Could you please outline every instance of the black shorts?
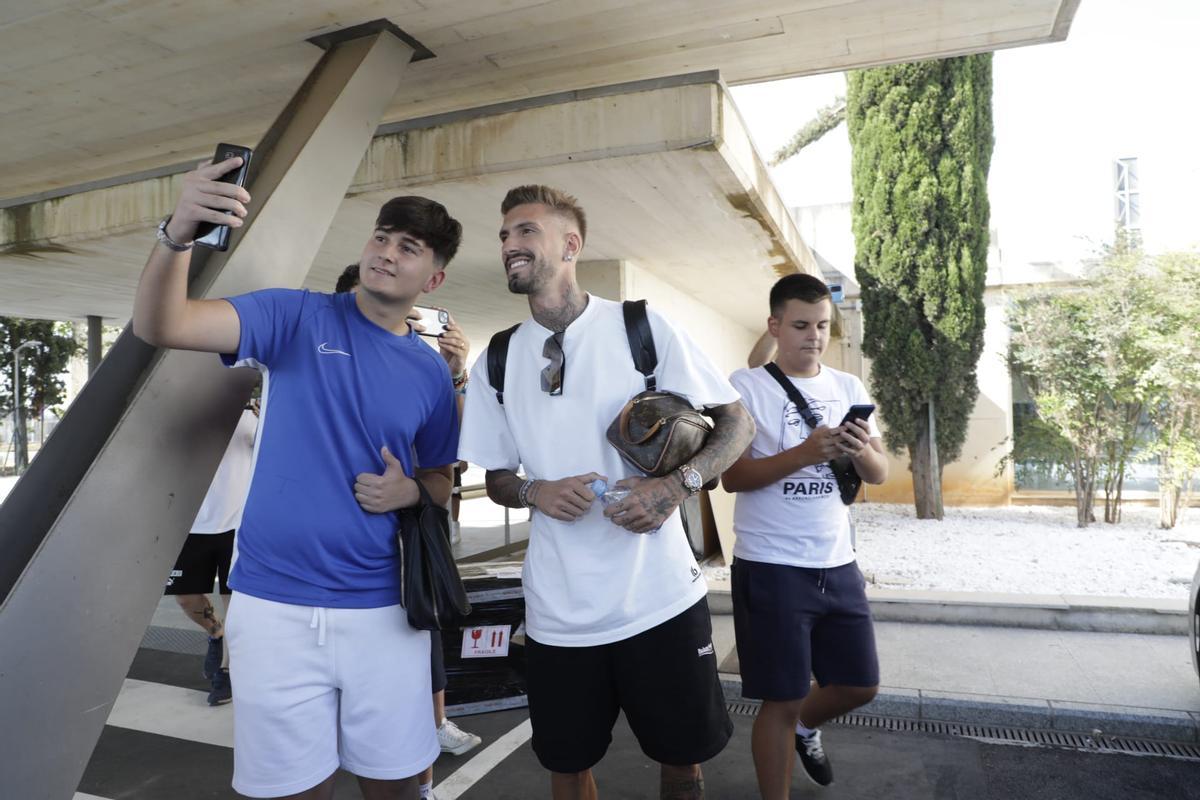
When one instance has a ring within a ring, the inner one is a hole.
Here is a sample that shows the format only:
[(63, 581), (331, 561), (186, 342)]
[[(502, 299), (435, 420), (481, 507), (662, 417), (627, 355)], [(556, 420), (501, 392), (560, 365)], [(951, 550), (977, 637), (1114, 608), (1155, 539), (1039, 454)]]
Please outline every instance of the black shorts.
[(436, 693), (445, 689), (447, 684), (447, 678), (445, 670), (442, 635), (440, 631), (430, 631), (431, 647), (431, 685), (432, 693)]
[(802, 699), (810, 690), (810, 674), (818, 683), (870, 688), (879, 684), (879, 671), (873, 625), (865, 592), (865, 581), (855, 562), (828, 569), (813, 569), (735, 559), (731, 570), (736, 642), (743, 684), (741, 693), (748, 698), (778, 701)]
[(613, 727), (622, 709), (645, 755), (657, 762), (672, 765), (697, 764), (711, 759), (725, 747), (733, 731), (718, 676), (707, 599), (702, 599), (692, 607), (664, 623), (622, 641), (590, 647), (564, 647), (541, 644), (527, 637), (527, 679), (533, 750), (544, 767), (552, 772), (569, 773), (585, 771), (600, 761), (611, 742)]
[(182, 595), (207, 594), (213, 592), (214, 582), (219, 580), (219, 594), (231, 594), (227, 584), (234, 547), (234, 530), (222, 533), (214, 534), (189, 534), (169, 576), (164, 591), (165, 595)]

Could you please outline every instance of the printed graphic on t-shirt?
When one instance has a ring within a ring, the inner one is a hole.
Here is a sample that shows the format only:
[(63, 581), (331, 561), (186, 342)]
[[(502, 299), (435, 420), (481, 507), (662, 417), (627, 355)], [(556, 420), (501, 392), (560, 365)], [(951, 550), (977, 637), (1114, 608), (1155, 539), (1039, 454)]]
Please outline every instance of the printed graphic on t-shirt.
[[(827, 461), (803, 468), (800, 472), (781, 481), (779, 485), (783, 495), (787, 500), (800, 501), (826, 497), (837, 492), (836, 480)], [(784, 406), (779, 437), (781, 452), (803, 443), (811, 433), (810, 427), (804, 420), (795, 404), (788, 400)], [(829, 417), (829, 401), (806, 397), (809, 408), (818, 424), (826, 424)]]

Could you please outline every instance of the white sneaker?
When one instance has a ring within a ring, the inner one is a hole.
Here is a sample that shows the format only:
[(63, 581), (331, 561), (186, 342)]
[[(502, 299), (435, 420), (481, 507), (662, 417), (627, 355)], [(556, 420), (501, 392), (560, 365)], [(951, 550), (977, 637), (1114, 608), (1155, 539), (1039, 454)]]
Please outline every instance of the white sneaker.
[(479, 745), (482, 741), (480, 736), (461, 730), (452, 720), (446, 719), (437, 730), (437, 736), (442, 752), (454, 755), (462, 755)]

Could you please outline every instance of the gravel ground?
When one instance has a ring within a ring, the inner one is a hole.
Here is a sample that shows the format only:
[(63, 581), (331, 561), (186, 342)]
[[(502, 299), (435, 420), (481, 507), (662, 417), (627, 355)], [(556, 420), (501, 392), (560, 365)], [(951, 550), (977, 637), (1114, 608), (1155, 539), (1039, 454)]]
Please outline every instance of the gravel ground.
[[(1157, 528), (1158, 508), (1132, 507), (1124, 509), (1122, 522), (1114, 526), (1100, 522), (1083, 529), (1076, 527), (1073, 507), (947, 508), (944, 521), (916, 520), (912, 505), (868, 504), (855, 505), (858, 561), (868, 579), (881, 588), (1167, 598), (1186, 599), (1200, 556), (1200, 514), (1194, 508), (1174, 530)], [(727, 578), (727, 569), (709, 568), (711, 579)]]

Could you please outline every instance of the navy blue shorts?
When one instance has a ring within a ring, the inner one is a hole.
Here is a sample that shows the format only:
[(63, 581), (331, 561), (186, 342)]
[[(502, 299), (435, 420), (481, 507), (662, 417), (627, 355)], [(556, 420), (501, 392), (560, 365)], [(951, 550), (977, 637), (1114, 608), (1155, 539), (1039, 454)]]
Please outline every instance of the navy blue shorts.
[(814, 676), (820, 686), (833, 685), (872, 687), (879, 685), (879, 671), (873, 625), (865, 592), (865, 581), (855, 562), (828, 569), (805, 568), (735, 559), (731, 570), (736, 642), (745, 698), (787, 702), (805, 697), (810, 690), (810, 675)]

